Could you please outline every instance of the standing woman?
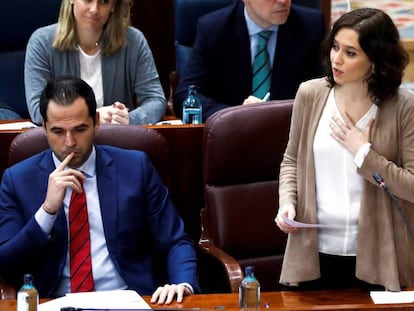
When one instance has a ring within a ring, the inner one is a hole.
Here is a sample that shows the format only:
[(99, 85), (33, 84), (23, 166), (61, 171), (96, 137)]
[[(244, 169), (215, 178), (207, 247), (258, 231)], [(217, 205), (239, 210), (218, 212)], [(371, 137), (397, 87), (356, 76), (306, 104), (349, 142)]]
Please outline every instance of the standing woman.
[(164, 116), (166, 108), (166, 101), (151, 51), (145, 38), (141, 31), (130, 26), (130, 9), (132, 4), (131, 0), (62, 0), (59, 16), (58, 23), (37, 29), (29, 40), (26, 53), (25, 68), (25, 87), (28, 109), (33, 122), (40, 124), (42, 120), (39, 110), (40, 95), (48, 80), (64, 75), (71, 75), (82, 78), (93, 88), (97, 100), (101, 123), (138, 124), (146, 124), (158, 122)]
[[(390, 189), (395, 195), (409, 223), (414, 227), (414, 95), (399, 87), (408, 58), (400, 42), (398, 31), (389, 16), (377, 9), (365, 8), (346, 13), (335, 22), (323, 45), (323, 54), (329, 69), (327, 78), (311, 80), (301, 85), (296, 96), (288, 145), (281, 165), (279, 193), (279, 210), (275, 222), (280, 229), (289, 234), (280, 280), (282, 284), (297, 286), (301, 289), (323, 289), (356, 287), (368, 289), (379, 288), (395, 291), (414, 285), (414, 241), (388, 194), (379, 187), (373, 178), (373, 174), (378, 173), (387, 183)], [(305, 229), (295, 229), (284, 220), (282, 216), (302, 222), (326, 225), (336, 225), (335, 228)]]

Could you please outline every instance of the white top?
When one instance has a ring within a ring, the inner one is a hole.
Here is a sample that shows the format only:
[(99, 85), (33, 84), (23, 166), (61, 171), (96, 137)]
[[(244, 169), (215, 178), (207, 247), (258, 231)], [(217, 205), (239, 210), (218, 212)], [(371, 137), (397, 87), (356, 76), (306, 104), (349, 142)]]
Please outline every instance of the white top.
[(101, 52), (100, 48), (94, 55), (89, 55), (84, 52), (79, 45), (79, 51), (80, 70), (81, 78), (91, 86), (94, 92), (97, 104), (97, 108), (104, 106), (103, 89), (102, 75), (101, 56)]
[[(336, 104), (333, 87), (330, 93), (316, 132), (313, 146), (315, 166), (317, 213), (318, 224), (326, 224), (343, 225), (343, 229), (319, 229), (319, 251), (323, 253), (345, 256), (355, 256), (357, 252), (358, 223), (362, 185), (363, 180), (357, 173), (357, 162), (360, 151), (355, 157), (350, 153), (339, 143), (331, 137), (331, 130), (329, 127), (333, 114), (344, 120), (339, 111)], [(369, 120), (376, 117), (377, 105), (372, 105), (370, 109), (355, 125), (360, 129), (365, 129)], [(361, 148), (366, 155), (369, 149), (366, 144)]]

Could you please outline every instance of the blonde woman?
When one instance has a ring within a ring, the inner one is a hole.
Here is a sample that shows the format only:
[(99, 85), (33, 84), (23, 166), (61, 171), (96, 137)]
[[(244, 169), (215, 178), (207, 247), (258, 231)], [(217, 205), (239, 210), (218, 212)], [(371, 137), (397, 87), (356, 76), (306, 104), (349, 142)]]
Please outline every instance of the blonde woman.
[(41, 92), (49, 80), (64, 75), (71, 75), (82, 78), (93, 88), (97, 101), (101, 124), (109, 123), (130, 124), (146, 124), (158, 122), (165, 115), (166, 101), (153, 58), (152, 53), (142, 32), (135, 28), (130, 26), (130, 9), (132, 4), (131, 0), (62, 0), (59, 16), (58, 23), (40, 28), (34, 32), (29, 40), (26, 53), (25, 68), (25, 87), (28, 109), (33, 122), (40, 124), (42, 119), (39, 109), (39, 101)]

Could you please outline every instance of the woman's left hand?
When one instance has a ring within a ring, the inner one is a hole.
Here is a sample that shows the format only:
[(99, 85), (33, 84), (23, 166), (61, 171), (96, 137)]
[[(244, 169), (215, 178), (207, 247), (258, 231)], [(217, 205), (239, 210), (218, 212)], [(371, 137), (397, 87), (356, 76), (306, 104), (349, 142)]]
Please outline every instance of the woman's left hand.
[(123, 103), (116, 101), (118, 102), (113, 103), (112, 106), (112, 124), (125, 124), (129, 125), (130, 123), (129, 110)]
[(371, 129), (375, 119), (370, 119), (366, 127), (363, 131), (357, 128), (355, 124), (346, 113), (344, 117), (345, 121), (343, 121), (339, 118), (337, 116), (333, 116), (330, 123), (330, 127), (332, 131), (331, 136), (355, 156), (358, 151), (362, 145), (369, 142)]

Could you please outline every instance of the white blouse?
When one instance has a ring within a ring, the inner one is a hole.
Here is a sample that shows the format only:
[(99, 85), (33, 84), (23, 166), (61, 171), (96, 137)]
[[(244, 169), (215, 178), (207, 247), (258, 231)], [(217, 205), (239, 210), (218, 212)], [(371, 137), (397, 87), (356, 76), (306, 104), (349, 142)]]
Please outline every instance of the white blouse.
[[(336, 104), (333, 87), (330, 93), (328, 99), (317, 128), (314, 140), (313, 147), (315, 166), (317, 211), (318, 224), (340, 225), (340, 228), (327, 228), (319, 229), (319, 251), (323, 253), (345, 256), (355, 256), (357, 251), (358, 221), (359, 215), (362, 184), (363, 179), (357, 174), (357, 167), (356, 160), (353, 155), (349, 152), (340, 144), (331, 137), (331, 131), (329, 124), (334, 115), (344, 120), (339, 111)], [(377, 106), (373, 104), (370, 109), (355, 125), (360, 129), (365, 129), (370, 119), (375, 118)]]
[(80, 70), (81, 78), (91, 86), (94, 92), (97, 104), (97, 108), (104, 106), (103, 89), (102, 75), (101, 58), (101, 50), (99, 49), (97, 53), (93, 55), (89, 55), (84, 52), (79, 45), (79, 50)]

